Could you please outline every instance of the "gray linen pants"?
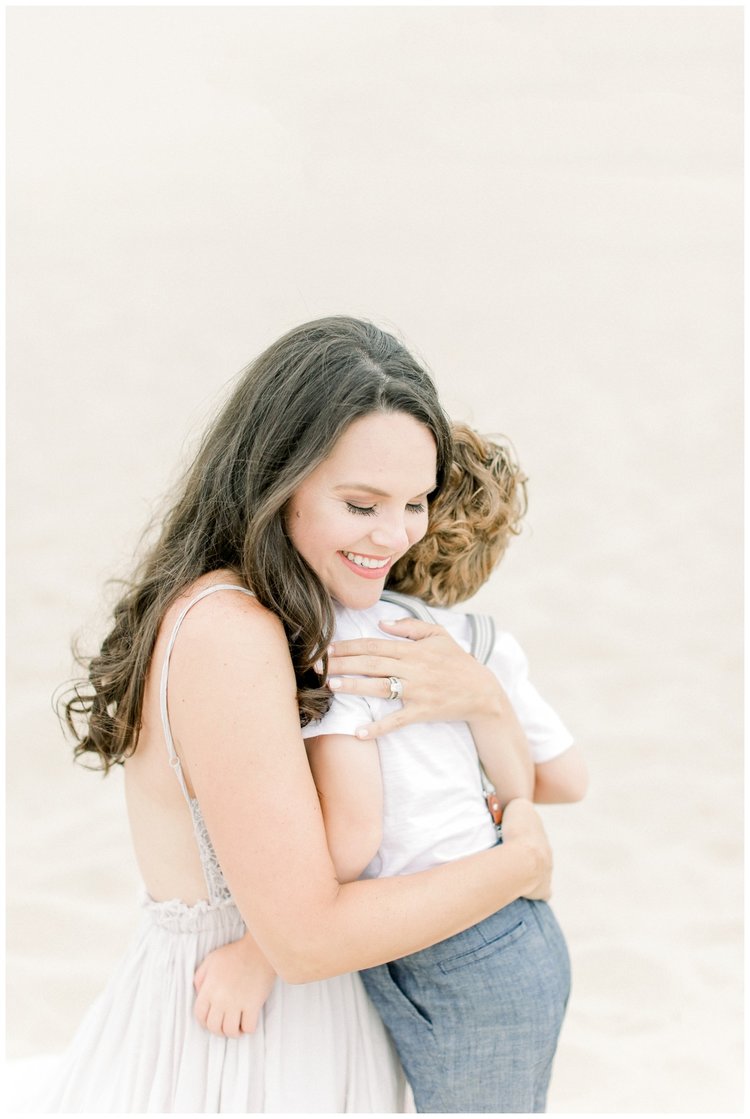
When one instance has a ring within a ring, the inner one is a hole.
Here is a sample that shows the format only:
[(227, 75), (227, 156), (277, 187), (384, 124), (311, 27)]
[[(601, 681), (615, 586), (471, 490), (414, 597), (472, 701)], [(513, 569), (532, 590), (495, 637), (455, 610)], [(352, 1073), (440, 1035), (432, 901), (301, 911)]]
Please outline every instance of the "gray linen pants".
[(521, 1113), (543, 1112), (554, 1056), (570, 990), (570, 963), (563, 935), (548, 904), (520, 898), (475, 926), (428, 949), (360, 973), (366, 989), (391, 1034), (414, 1093), (418, 1112)]

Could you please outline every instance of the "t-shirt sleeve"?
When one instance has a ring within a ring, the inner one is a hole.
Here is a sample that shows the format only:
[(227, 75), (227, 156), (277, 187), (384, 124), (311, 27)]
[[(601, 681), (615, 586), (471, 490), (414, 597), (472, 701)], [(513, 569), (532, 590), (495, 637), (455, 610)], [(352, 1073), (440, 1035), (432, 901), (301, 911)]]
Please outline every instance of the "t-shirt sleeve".
[(329, 711), (321, 719), (310, 722), (307, 726), (302, 728), (302, 734), (305, 739), (320, 735), (331, 734), (354, 735), (357, 728), (375, 720), (374, 716), (367, 701), (366, 697), (344, 694), (334, 695)]
[(527, 658), (518, 642), (509, 633), (499, 632), (487, 666), (494, 671), (504, 688), (529, 741), (533, 761), (537, 764), (552, 760), (573, 745), (574, 739), (556, 712), (541, 696), (529, 679)]
[[(311, 722), (301, 730), (304, 739), (327, 734), (340, 734), (353, 736), (358, 728), (376, 720), (366, 697), (346, 694), (334, 694), (329, 710), (321, 719)], [(335, 625), (334, 640), (344, 640), (364, 637), (357, 613), (335, 604)]]

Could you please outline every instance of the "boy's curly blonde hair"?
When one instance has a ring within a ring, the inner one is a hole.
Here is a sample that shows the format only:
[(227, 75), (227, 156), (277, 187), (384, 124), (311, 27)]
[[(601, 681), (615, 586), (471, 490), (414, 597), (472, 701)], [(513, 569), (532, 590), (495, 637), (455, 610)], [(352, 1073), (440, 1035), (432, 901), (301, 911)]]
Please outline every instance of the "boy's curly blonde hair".
[(428, 533), (393, 566), (387, 583), (388, 589), (417, 596), (432, 605), (450, 606), (471, 597), (486, 581), (503, 556), (512, 536), (520, 533), (520, 523), (527, 509), (526, 478), (515, 460), (512, 446), (507, 442), (499, 443), (480, 435), (466, 424), (456, 423), (452, 425), (454, 460), (443, 487), (430, 506)]

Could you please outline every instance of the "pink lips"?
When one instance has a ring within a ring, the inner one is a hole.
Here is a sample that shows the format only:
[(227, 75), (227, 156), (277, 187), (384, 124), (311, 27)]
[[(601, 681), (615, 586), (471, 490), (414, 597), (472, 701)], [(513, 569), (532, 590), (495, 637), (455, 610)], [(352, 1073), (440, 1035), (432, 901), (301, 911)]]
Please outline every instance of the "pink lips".
[[(382, 579), (388, 572), (392, 562), (391, 560), (382, 567), (374, 568), (368, 568), (362, 567), (352, 562), (343, 552), (338, 552), (341, 558), (348, 568), (361, 577), (367, 579)], [(365, 557), (377, 559), (381, 557)]]

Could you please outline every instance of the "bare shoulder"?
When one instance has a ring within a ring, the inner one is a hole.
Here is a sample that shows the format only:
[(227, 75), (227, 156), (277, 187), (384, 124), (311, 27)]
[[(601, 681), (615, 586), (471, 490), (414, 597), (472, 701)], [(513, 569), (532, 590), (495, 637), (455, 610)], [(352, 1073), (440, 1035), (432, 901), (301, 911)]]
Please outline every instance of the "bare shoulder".
[[(160, 640), (166, 643), (175, 621), (188, 604), (193, 602), (183, 619), (169, 661), (169, 714), (175, 741), (181, 744), (183, 760), (187, 759), (197, 791), (200, 778), (198, 759), (231, 755), (235, 747), (248, 758), (252, 755), (251, 743), (257, 739), (263, 746), (280, 730), (302, 749), (297, 702), (297, 685), (285, 631), (279, 618), (250, 595), (237, 592), (240, 585), (236, 579), (223, 581), (213, 573), (187, 588), (166, 614)], [(200, 592), (214, 586), (218, 589), (195, 601)], [(228, 582), (231, 588), (218, 590)]]
[[(294, 710), (297, 727), (299, 718), (296, 706), (296, 680), (286, 635), (280, 619), (248, 593), (240, 593), (241, 583), (235, 578), (222, 580), (214, 572), (186, 588), (165, 614), (155, 650), (154, 665), (163, 665), (170, 635), (185, 607), (193, 603), (183, 618), (171, 652), (169, 666), (169, 688), (172, 699), (181, 701), (194, 714), (199, 705), (203, 711), (214, 711), (217, 705), (230, 702), (236, 711), (239, 693), (248, 698), (263, 688), (271, 699)], [(230, 589), (217, 589), (195, 601), (199, 594), (210, 587), (228, 584)], [(171, 712), (179, 722), (180, 710), (173, 705)]]
[(235, 652), (243, 649), (278, 656), (289, 661), (288, 644), (284, 629), (279, 617), (258, 602), (257, 598), (232, 576), (222, 578), (220, 573), (213, 573), (194, 582), (172, 603), (163, 620), (161, 636), (171, 633), (177, 620), (188, 605), (192, 604), (182, 620), (177, 647), (184, 656), (198, 650), (208, 657), (223, 649)]

